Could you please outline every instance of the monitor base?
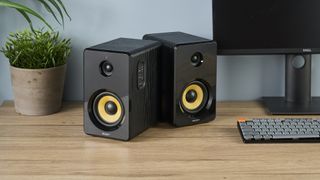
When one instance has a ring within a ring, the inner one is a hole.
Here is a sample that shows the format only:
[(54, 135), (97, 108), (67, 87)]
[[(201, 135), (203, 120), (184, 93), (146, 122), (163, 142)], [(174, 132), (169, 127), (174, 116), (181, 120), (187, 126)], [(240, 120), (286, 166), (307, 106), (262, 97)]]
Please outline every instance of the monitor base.
[(270, 113), (270, 114), (275, 115), (320, 115), (320, 97), (313, 97), (311, 102), (307, 104), (302, 104), (287, 102), (284, 97), (263, 97), (263, 102), (267, 108)]

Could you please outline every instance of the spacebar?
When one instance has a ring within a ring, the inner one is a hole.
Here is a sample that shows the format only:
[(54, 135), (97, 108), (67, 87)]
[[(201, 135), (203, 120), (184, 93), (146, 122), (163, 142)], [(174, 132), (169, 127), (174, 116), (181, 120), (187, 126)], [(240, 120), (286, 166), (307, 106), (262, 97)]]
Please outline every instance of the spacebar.
[(318, 135), (311, 135), (313, 134), (307, 135), (309, 134), (305, 134), (303, 135), (275, 135), (274, 134), (273, 139), (309, 139), (316, 138), (320, 138), (320, 136)]

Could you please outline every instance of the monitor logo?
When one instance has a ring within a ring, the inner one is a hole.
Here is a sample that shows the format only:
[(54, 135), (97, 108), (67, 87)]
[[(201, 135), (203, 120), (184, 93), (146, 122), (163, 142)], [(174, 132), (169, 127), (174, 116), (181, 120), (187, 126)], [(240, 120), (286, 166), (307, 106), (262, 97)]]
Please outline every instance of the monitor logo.
[(312, 51), (312, 49), (303, 49), (303, 52), (306, 53), (311, 53)]

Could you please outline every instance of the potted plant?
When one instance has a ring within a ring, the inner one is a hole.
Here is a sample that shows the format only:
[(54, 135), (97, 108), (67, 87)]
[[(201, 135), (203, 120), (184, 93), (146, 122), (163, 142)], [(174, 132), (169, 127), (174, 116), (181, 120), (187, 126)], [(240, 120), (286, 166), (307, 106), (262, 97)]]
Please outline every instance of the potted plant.
[(5, 45), (1, 50), (9, 60), (11, 67), (11, 76), (15, 100), (15, 108), (17, 112), (26, 115), (48, 115), (59, 111), (61, 107), (63, 94), (66, 65), (66, 60), (70, 53), (70, 39), (61, 39), (58, 33), (50, 31), (38, 30), (26, 30), (21, 32), (11, 34)]

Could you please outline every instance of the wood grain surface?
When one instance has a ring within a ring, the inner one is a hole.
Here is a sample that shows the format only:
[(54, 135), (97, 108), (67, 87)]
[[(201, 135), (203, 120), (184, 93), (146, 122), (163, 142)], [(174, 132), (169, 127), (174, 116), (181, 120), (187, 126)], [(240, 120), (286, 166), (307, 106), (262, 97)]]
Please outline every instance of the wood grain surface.
[(219, 179), (244, 180), (251, 179), (255, 180), (284, 179), (292, 180), (297, 179), (320, 179), (320, 144), (243, 144), (236, 126), (236, 122), (239, 117), (267, 117), (266, 113), (259, 102), (222, 102), (218, 104), (218, 115), (216, 120), (210, 123), (191, 127), (174, 128), (166, 124), (162, 124), (148, 130), (130, 142), (124, 142), (88, 136), (83, 133), (82, 103), (66, 103), (61, 113), (44, 117), (28, 117), (19, 115), (15, 113), (12, 102), (5, 102), (0, 109), (0, 180), (13, 179), (21, 180), (82, 179), (157, 179)]

